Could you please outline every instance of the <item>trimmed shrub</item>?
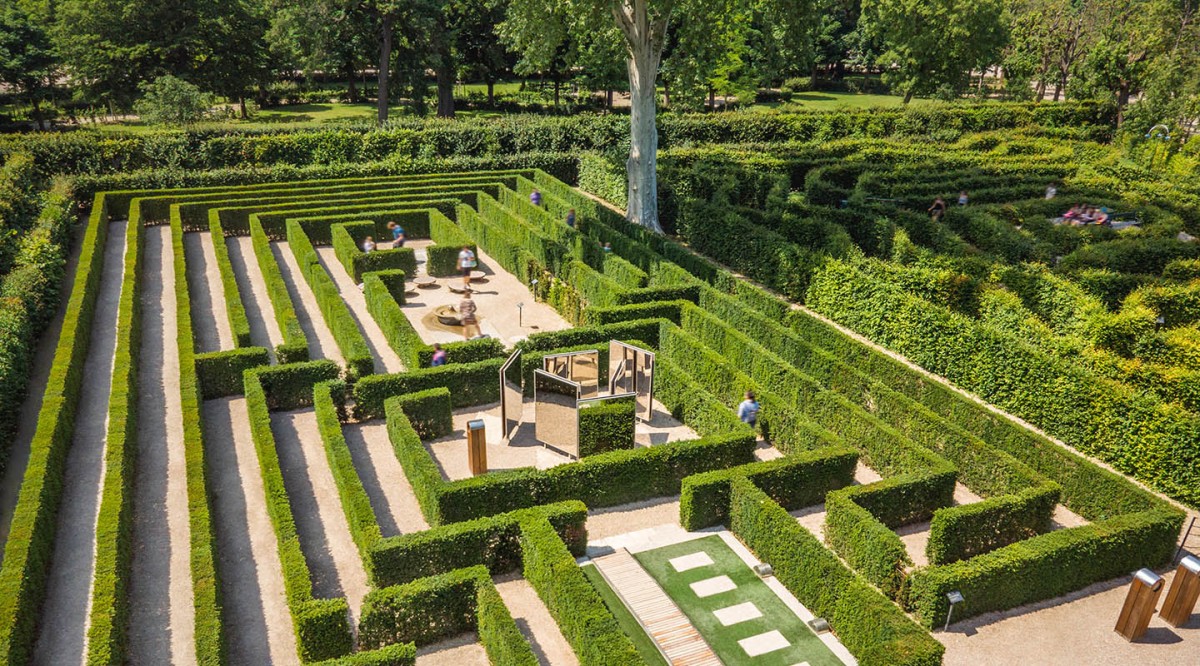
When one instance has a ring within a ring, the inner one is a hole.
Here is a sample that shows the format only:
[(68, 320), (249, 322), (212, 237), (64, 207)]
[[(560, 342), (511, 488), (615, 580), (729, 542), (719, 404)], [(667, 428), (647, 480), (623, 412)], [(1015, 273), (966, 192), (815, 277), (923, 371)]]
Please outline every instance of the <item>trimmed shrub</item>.
[(267, 236), (257, 218), (252, 216), (250, 223), (250, 233), (253, 251), (262, 274), (275, 317), (283, 337), (283, 342), (275, 347), (275, 357), (279, 364), (309, 361), (308, 341), (296, 314), (287, 285), (283, 277)]
[(313, 405), (313, 386), (321, 382), (338, 379), (340, 371), (336, 363), (328, 360), (320, 360), (301, 363), (261, 367), (253, 370), (246, 375), (247, 380), (252, 374), (261, 386), (265, 396), (267, 406), (271, 411), (295, 409)]
[(476, 629), (476, 588), (483, 585), (491, 585), (490, 575), (484, 567), (478, 566), (420, 579), (403, 585), (371, 590), (364, 600), (359, 630), (359, 644), (368, 649), (376, 648), (395, 643), (414, 642), (418, 647)]
[(827, 496), (824, 535), (832, 550), (842, 557), (848, 564), (889, 597), (895, 597), (901, 588), (905, 575), (905, 569), (913, 564), (904, 545), (897, 533), (875, 518), (868, 510), (856, 503), (853, 495), (846, 491), (832, 492)]
[(439, 211), (431, 211), (429, 218), (429, 235), (435, 244), (426, 249), (427, 258), (426, 271), (429, 275), (439, 277), (459, 274), (458, 263), (458, 255), (463, 247), (469, 247), (477, 256), (479, 248), (462, 229)]
[(416, 646), (411, 643), (389, 645), (375, 650), (358, 652), (350, 655), (325, 661), (317, 662), (316, 666), (414, 666), (416, 662)]
[[(226, 312), (236, 347), (249, 347), (252, 343), (249, 322), (237, 283), (223, 229), (218, 219), (202, 228), (209, 231), (226, 305)], [(171, 221), (180, 218), (179, 207), (172, 205), (171, 210)], [(186, 265), (178, 264), (181, 269)]]
[(337, 257), (356, 283), (362, 283), (362, 276), (365, 272), (388, 270), (399, 270), (411, 275), (416, 273), (416, 260), (413, 248), (377, 249), (371, 252), (365, 252), (360, 248), (366, 237), (374, 234), (374, 224), (370, 222), (334, 224), (332, 228), (332, 242)]
[(859, 453), (849, 447), (837, 446), (794, 454), (775, 460), (758, 462), (686, 477), (682, 484), (680, 506), (680, 524), (690, 532), (725, 523), (728, 519), (731, 484), (735, 478), (749, 478), (773, 500), (789, 511), (823, 503), (828, 492), (850, 485), (853, 481)]
[(243, 378), (243, 371), (270, 364), (268, 351), (261, 347), (245, 347), (236, 349), (199, 354), (195, 356), (196, 373), (200, 383), (203, 399), (212, 399), (234, 395), (240, 395), (244, 389)]
[(437, 367), (416, 369), (400, 374), (366, 376), (355, 383), (353, 391), (355, 402), (355, 414), (358, 419), (365, 420), (384, 416), (384, 402), (386, 398), (443, 386), (450, 390), (452, 407), (457, 408), (499, 401), (499, 370), (505, 359), (490, 359), (473, 363), (453, 364)]
[(1052, 517), (1060, 496), (1060, 488), (1056, 483), (1048, 482), (1039, 487), (1029, 489), (1018, 494), (989, 498), (977, 503), (936, 510), (932, 518), (926, 552), (930, 564), (945, 564), (967, 559), (1035, 536), (1049, 530)]
[(408, 419), (412, 427), (422, 440), (436, 439), (450, 434), (454, 430), (449, 388), (440, 387), (394, 397), (395, 405)]
[(583, 457), (616, 450), (631, 449), (635, 448), (635, 412), (636, 406), (633, 398), (612, 400), (585, 407), (579, 411), (579, 456)]

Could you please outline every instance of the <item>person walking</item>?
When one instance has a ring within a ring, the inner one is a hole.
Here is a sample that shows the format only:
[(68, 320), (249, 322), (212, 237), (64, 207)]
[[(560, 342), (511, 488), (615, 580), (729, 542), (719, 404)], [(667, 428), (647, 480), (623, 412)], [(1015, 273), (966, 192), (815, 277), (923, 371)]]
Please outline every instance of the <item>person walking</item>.
[(364, 253), (369, 253), (376, 250), (376, 244), (372, 236), (368, 236), (363, 240), (362, 248)]
[(566, 225), (570, 228), (575, 228), (576, 218), (576, 213), (574, 208), (571, 208), (568, 212), (566, 218)]
[(530, 195), (530, 202), (534, 205), (540, 207), (542, 203), (542, 195), (538, 189), (533, 189)]
[(447, 354), (437, 342), (433, 346), (434, 351), (431, 360), (431, 367), (437, 367), (446, 365), (447, 361)]
[(934, 222), (939, 222), (945, 213), (946, 209), (946, 204), (942, 197), (938, 196), (928, 210), (931, 217)]
[(458, 311), (463, 329), (464, 338), (469, 340), (473, 337), (471, 333), (473, 330), (475, 335), (479, 335), (480, 331), (477, 320), (477, 307), (471, 296), (471, 291), (469, 287), (464, 290), (463, 299), (459, 302)]
[(1052, 182), (1047, 186), (1045, 193), (1045, 200), (1051, 200), (1055, 198), (1057, 194), (1057, 188), (1056, 183)]
[(392, 248), (399, 248), (403, 247), (406, 239), (404, 229), (399, 224), (394, 221), (389, 221), (387, 226), (391, 233), (392, 237)]
[(470, 275), (477, 265), (477, 261), (474, 253), (469, 246), (463, 246), (458, 256), (458, 265), (463, 277), (464, 288), (469, 290), (470, 279)]
[(960, 192), (958, 199), (958, 206), (964, 206), (968, 205), (969, 199), (967, 191), (964, 190)]
[(760, 406), (753, 391), (747, 391), (745, 394), (745, 400), (739, 404), (738, 411), (738, 418), (752, 428), (756, 428), (757, 417), (760, 410)]

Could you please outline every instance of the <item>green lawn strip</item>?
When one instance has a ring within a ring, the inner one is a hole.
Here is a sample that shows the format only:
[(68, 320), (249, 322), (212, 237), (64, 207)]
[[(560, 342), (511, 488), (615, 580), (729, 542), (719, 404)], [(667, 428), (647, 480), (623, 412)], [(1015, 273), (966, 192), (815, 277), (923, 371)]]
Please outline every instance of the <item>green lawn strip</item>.
[(631, 639), (640, 656), (651, 666), (669, 666), (668, 662), (664, 659), (652, 640), (633, 615), (608, 584), (594, 565), (585, 565), (580, 567), (584, 574), (603, 600), (605, 604), (617, 620), (621, 628)]
[[(727, 664), (751, 664), (755, 666), (789, 666), (806, 661), (812, 666), (841, 666), (842, 662), (819, 639), (717, 534), (699, 539), (639, 553), (634, 556), (688, 617), (719, 657)], [(777, 629), (791, 643), (789, 647), (753, 657), (747, 655), (737, 641)], [(726, 626), (720, 623), (713, 611), (747, 602), (753, 602), (763, 617)], [(737, 589), (700, 599), (689, 586), (693, 583), (725, 574), (737, 585)], [(668, 560), (701, 551), (706, 552), (715, 563), (677, 573)]]

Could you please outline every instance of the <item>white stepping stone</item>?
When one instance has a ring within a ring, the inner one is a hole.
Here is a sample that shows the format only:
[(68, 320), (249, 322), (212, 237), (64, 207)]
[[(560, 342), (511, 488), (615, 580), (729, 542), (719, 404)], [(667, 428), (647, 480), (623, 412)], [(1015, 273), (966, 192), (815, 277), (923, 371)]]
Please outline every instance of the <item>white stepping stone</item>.
[(748, 656), (753, 657), (779, 650), (790, 646), (790, 642), (777, 630), (772, 631), (747, 638), (737, 641)]
[(763, 614), (752, 601), (739, 604), (714, 611), (714, 615), (723, 626), (728, 626), (742, 622), (759, 618), (763, 616)]
[(693, 592), (700, 598), (704, 598), (735, 589), (737, 586), (728, 576), (722, 575), (692, 583), (690, 586)]
[(711, 557), (705, 552), (701, 551), (696, 553), (674, 558), (668, 561), (677, 572), (684, 572), (693, 569), (713, 564)]

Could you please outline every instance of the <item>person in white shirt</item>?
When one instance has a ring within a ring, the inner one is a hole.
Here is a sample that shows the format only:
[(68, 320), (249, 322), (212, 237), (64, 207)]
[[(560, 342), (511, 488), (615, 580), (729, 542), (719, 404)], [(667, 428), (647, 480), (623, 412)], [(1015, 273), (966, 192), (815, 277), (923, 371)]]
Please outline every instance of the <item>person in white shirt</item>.
[(464, 288), (469, 288), (471, 272), (477, 267), (477, 263), (475, 255), (469, 246), (464, 246), (458, 256), (458, 265), (463, 277)]
[(363, 242), (362, 247), (364, 253), (369, 253), (376, 250), (376, 245), (372, 236), (367, 236)]

